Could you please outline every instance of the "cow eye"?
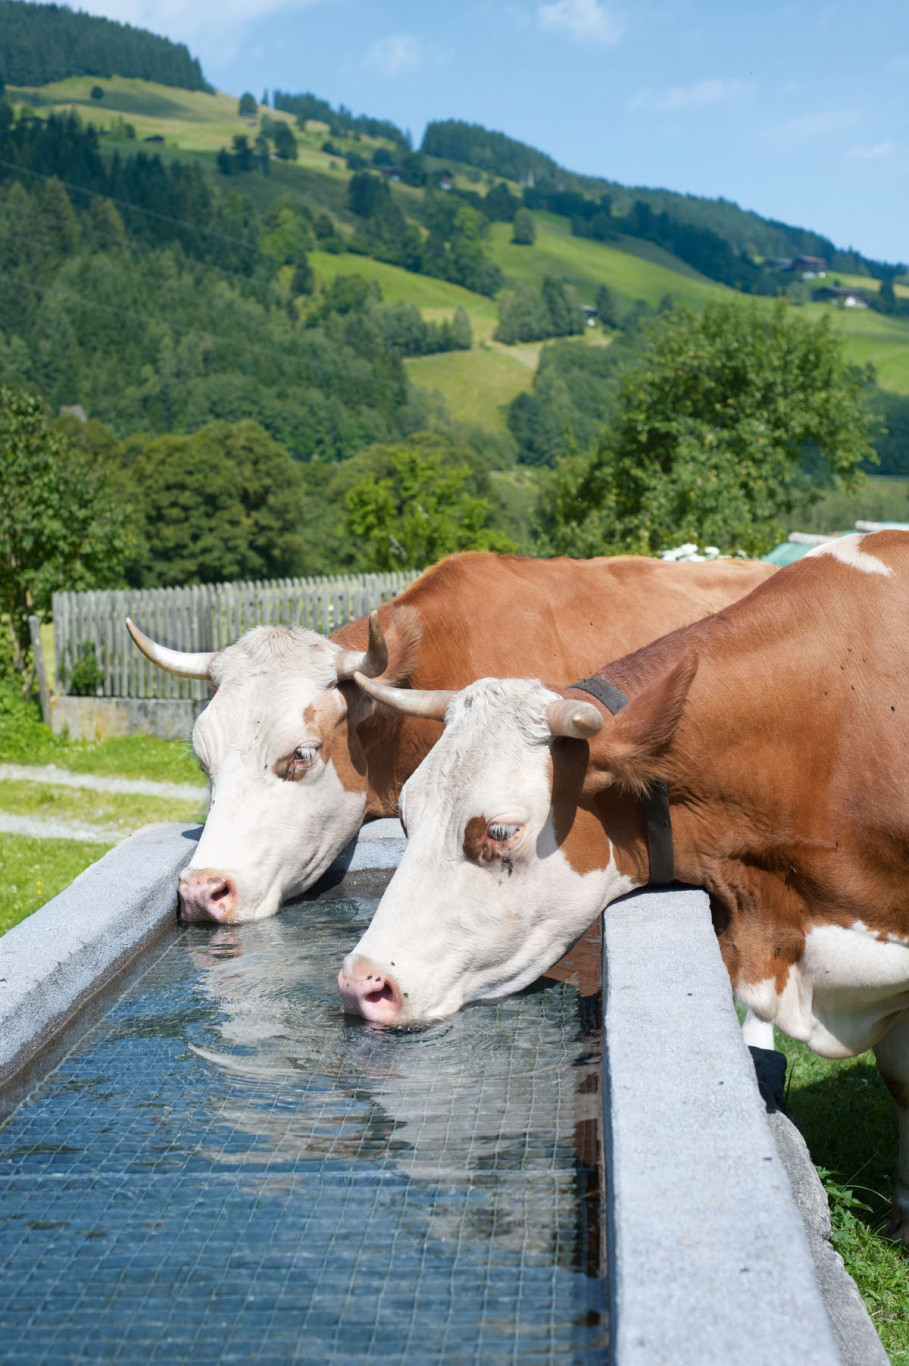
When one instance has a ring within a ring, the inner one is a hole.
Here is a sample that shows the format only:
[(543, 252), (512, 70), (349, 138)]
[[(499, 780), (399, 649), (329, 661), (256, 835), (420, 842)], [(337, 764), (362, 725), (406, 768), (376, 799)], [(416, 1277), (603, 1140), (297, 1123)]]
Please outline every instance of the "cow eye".
[(300, 745), (294, 751), (289, 766), (288, 776), (292, 778), (301, 776), (315, 765), (321, 746), (317, 744)]
[(497, 823), (489, 824), (488, 831), (488, 835), (489, 839), (497, 843), (506, 843), (512, 839), (517, 833), (520, 827), (516, 824)]

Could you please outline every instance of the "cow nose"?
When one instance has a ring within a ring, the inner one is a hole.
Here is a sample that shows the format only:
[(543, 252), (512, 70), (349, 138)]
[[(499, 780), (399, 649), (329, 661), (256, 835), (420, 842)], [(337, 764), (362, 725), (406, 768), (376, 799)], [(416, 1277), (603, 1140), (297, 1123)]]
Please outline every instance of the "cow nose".
[(403, 996), (400, 988), (393, 976), (383, 971), (368, 959), (358, 955), (350, 955), (344, 962), (338, 977), (338, 984), (345, 1012), (360, 1015), (368, 1020), (389, 1024), (396, 1022), (402, 1010)]
[(185, 921), (208, 921), (223, 922), (232, 920), (236, 908), (237, 890), (236, 883), (229, 875), (218, 870), (205, 868), (188, 870), (181, 878), (179, 884), (180, 918)]

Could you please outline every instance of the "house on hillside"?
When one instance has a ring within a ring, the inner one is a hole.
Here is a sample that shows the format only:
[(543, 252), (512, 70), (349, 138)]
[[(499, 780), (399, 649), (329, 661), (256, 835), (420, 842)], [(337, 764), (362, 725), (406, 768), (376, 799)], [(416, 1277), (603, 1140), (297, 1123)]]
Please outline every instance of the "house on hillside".
[(804, 279), (825, 278), (827, 271), (827, 259), (808, 256), (798, 256), (793, 262), (792, 270)]
[(595, 305), (584, 304), (580, 306), (581, 312), (585, 315), (586, 321), (588, 327), (594, 327), (599, 314), (598, 310)]
[(453, 188), (454, 180), (451, 172), (447, 169), (440, 172), (437, 181), (439, 187), (443, 190), (449, 191)]
[(827, 272), (827, 261), (823, 258), (800, 256), (795, 258), (765, 257), (762, 263), (764, 269), (783, 273), (790, 272), (800, 275), (802, 279), (824, 278)]
[(395, 165), (384, 165), (379, 168), (383, 177), (392, 182), (400, 182), (401, 176), (400, 166)]
[(812, 293), (811, 298), (813, 302), (826, 302), (839, 304), (844, 307), (868, 309), (871, 305), (869, 298), (863, 290), (853, 287), (826, 286), (815, 289)]

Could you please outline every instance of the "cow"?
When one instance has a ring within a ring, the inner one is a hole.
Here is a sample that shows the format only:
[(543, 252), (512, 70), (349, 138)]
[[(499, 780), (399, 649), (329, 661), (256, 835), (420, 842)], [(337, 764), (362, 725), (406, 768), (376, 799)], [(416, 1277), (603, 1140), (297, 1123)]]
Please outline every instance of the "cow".
[(660, 875), (707, 889), (719, 946), (738, 1002), (826, 1058), (850, 1057), (872, 1046), (900, 1118), (900, 1151), (892, 1229), (909, 1241), (909, 534), (892, 530), (826, 542), (736, 603), (622, 658), (579, 686), (551, 690), (533, 679), (481, 680), (464, 690), (405, 693), (366, 677), (357, 682), (385, 707), (446, 721), (443, 736), (401, 791), (408, 846), (369, 927), (342, 967), (338, 982), (346, 1011), (396, 1026), (441, 1018), (472, 1000), (497, 998), (531, 983), (615, 899)]
[(375, 614), (340, 627), (330, 638), (302, 628), (258, 627), (220, 652), (186, 653), (161, 647), (128, 622), (133, 639), (150, 659), (176, 675), (207, 678), (217, 691), (193, 728), (193, 746), (212, 786), (210, 813), (195, 853), (179, 880), (180, 912), (185, 921), (236, 922), (273, 916), (284, 899), (312, 887), (356, 834), (363, 820), (395, 815), (400, 787), (435, 742), (439, 727), (419, 719), (408, 720), (377, 706), (350, 680), (358, 668), (400, 685), (434, 689), (443, 679), (459, 688), (486, 674), (538, 671), (563, 683), (601, 662), (604, 642), (616, 655), (634, 649), (670, 629), (726, 605), (775, 571), (761, 562), (667, 563), (640, 557), (542, 560), (469, 551), (443, 560)]

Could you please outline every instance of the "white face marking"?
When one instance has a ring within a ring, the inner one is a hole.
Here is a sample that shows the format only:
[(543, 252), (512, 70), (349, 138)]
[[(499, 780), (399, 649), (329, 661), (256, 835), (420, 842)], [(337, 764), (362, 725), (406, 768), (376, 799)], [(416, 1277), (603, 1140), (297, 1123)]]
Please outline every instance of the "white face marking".
[(841, 562), (867, 574), (876, 574), (884, 576), (893, 576), (892, 568), (873, 555), (861, 549), (862, 533), (854, 533), (814, 547), (806, 553), (805, 558), (829, 555)]
[[(324, 760), (318, 746), (322, 738), (316, 723), (304, 720), (304, 712), (321, 698), (337, 703), (324, 709), (328, 720), (343, 714), (344, 701), (335, 688), (337, 646), (312, 632), (298, 631), (281, 658), (272, 650), (256, 651), (245, 645), (248, 636), (218, 657), (218, 690), (194, 727), (193, 744), (213, 783), (210, 811), (197, 849), (183, 876), (197, 869), (211, 869), (229, 877), (236, 887), (236, 902), (227, 919), (240, 922), (274, 915), (283, 899), (305, 889), (317, 880), (360, 828), (366, 800), (366, 780), (359, 791), (346, 791), (333, 764)], [(275, 764), (301, 747), (317, 750), (304, 776), (291, 780), (275, 774)], [(258, 642), (270, 645), (269, 637), (261, 636)]]
[(895, 1014), (909, 1006), (909, 944), (891, 936), (881, 939), (859, 920), (850, 927), (818, 926), (807, 935), (802, 959), (791, 968), (784, 989), (778, 993), (773, 979), (736, 986), (737, 997), (764, 1020), (770, 1020), (792, 1038), (805, 1043), (822, 1056), (837, 1058), (852, 1056), (875, 1044), (888, 1029)]
[[(636, 885), (618, 871), (610, 849), (607, 866), (580, 875), (556, 843), (552, 805), (550, 741), (545, 708), (556, 696), (534, 681), (486, 679), (472, 685), (453, 700), (443, 735), (402, 790), (402, 810), (408, 833), (408, 846), (369, 927), (346, 964), (360, 956), (379, 972), (393, 975), (403, 995), (403, 1009), (396, 1023), (442, 1018), (471, 1000), (493, 1000), (522, 988), (551, 966), (588, 927), (606, 904)], [(464, 847), (468, 823), (480, 819), (508, 839), (501, 856), (487, 861), (469, 856)]]

